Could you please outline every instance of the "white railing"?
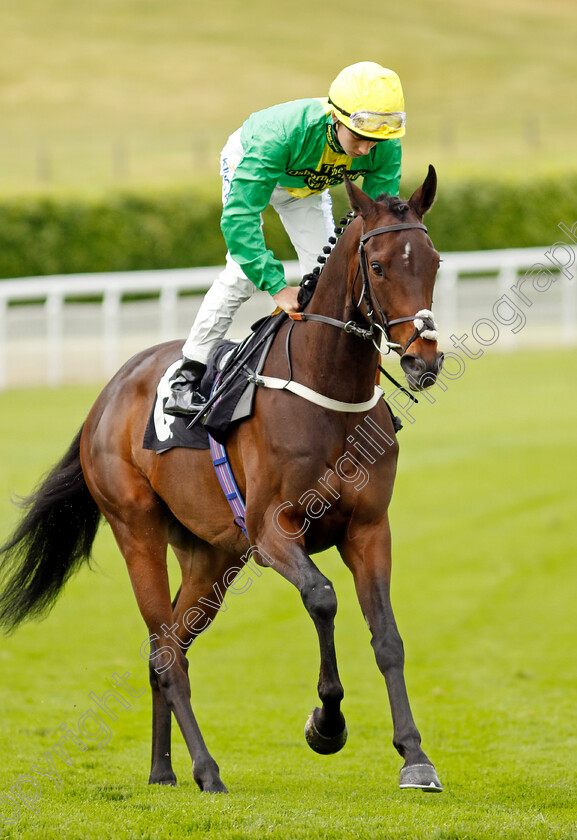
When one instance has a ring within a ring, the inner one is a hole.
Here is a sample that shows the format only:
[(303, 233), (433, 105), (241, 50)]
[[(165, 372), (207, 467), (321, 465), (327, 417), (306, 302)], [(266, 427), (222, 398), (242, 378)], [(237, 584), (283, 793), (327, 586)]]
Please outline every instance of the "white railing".
[[(435, 291), (435, 311), (442, 335), (449, 336), (456, 328), (471, 327), (480, 318), (493, 318), (492, 307), (504, 294), (525, 315), (529, 328), (523, 327), (523, 336), (500, 325), (498, 349), (507, 351), (523, 344), (575, 344), (577, 340), (577, 288), (575, 282), (562, 275), (545, 256), (548, 246), (535, 248), (492, 250), (473, 252), (451, 252), (443, 254)], [(555, 278), (549, 290), (539, 291), (529, 270), (538, 266), (542, 268), (545, 276)], [(526, 272), (530, 276), (524, 282), (518, 282)], [(512, 291), (515, 286), (520, 293)]]
[[(8, 382), (8, 329), (10, 309), (14, 304), (37, 303), (44, 307), (45, 317), (44, 353), (46, 361), (46, 382), (55, 385), (62, 381), (62, 365), (65, 339), (63, 318), (66, 301), (101, 300), (102, 318), (102, 346), (97, 352), (104, 354), (104, 371), (110, 374), (118, 359), (119, 321), (122, 298), (129, 295), (158, 295), (160, 310), (160, 341), (174, 336), (172, 330), (179, 293), (204, 290), (209, 287), (215, 276), (215, 269), (201, 268), (193, 270), (148, 271), (78, 274), (24, 278), (0, 281), (0, 388), (4, 388)], [(32, 343), (38, 343), (38, 335), (32, 335), (33, 326), (24, 332)], [(38, 360), (35, 369), (38, 376)]]
[[(56, 385), (77, 378), (99, 381), (109, 377), (127, 357), (150, 344), (186, 335), (200, 298), (197, 293), (207, 290), (219, 271), (219, 267), (54, 276), (0, 281), (0, 389), (24, 380)], [(435, 293), (435, 313), (443, 337), (472, 324), (478, 319), (491, 316), (491, 304), (510, 290), (519, 276), (536, 263), (543, 263), (546, 247), (540, 248), (444, 253)], [(561, 282), (555, 283), (551, 292), (532, 295), (537, 298), (525, 312), (533, 327), (541, 327), (540, 341), (572, 343), (577, 342), (577, 297), (575, 284), (558, 275)], [(250, 310), (239, 330), (245, 334), (251, 321), (271, 308), (271, 297), (260, 293), (260, 311)], [(509, 350), (519, 344), (520, 336), (503, 328), (499, 348)], [(77, 356), (82, 358), (82, 377), (66, 371), (64, 366)], [(297, 262), (286, 262), (285, 270), (290, 283), (300, 280)], [(133, 324), (127, 328), (124, 315), (132, 311)]]

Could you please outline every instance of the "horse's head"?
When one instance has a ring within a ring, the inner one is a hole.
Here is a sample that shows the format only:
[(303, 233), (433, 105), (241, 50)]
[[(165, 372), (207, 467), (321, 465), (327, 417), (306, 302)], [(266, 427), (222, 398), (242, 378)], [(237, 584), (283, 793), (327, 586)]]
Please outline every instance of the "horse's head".
[[(360, 236), (359, 261), (356, 283), (363, 281), (363, 314), (382, 328), (386, 337), (401, 357), (401, 364), (410, 387), (415, 391), (433, 384), (442, 364), (443, 354), (438, 351), (436, 326), (431, 312), (433, 289), (440, 259), (422, 223), (422, 218), (432, 205), (435, 197), (437, 180), (434, 168), (430, 165), (427, 178), (406, 203), (395, 197), (387, 196), (374, 200), (350, 181), (346, 180), (346, 188), (352, 208), (362, 219), (362, 232)], [(361, 294), (357, 285), (356, 294)]]

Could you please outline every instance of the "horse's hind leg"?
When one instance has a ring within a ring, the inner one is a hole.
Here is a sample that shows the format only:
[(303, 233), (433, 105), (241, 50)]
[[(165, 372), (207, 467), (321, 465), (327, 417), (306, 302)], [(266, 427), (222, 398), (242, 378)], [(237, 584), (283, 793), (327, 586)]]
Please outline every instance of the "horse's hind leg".
[[(160, 654), (165, 668), (159, 673), (159, 660), (155, 657), (159, 687), (168, 708), (175, 715), (193, 762), (193, 777), (202, 791), (227, 792), (220, 778), (218, 766), (208, 751), (193, 713), (190, 702), (190, 687), (184, 650), (170, 634), (165, 634), (165, 629), (172, 626), (173, 618), (166, 559), (170, 523), (173, 518), (148, 483), (136, 469), (125, 462), (115, 465), (114, 475), (110, 474), (108, 482), (102, 469), (97, 486), (92, 482), (91, 491), (109, 522), (126, 563), (139, 608), (148, 628), (151, 642), (151, 655)], [(164, 731), (166, 727), (166, 712), (160, 711), (165, 719)]]
[[(164, 698), (152, 657), (149, 661), (149, 678), (152, 694), (152, 746), (151, 769), (149, 780), (149, 784), (176, 785), (177, 779), (172, 766), (171, 755), (171, 720), (172, 714), (169, 707)], [(181, 591), (180, 588), (172, 603), (173, 614)]]
[[(235, 562), (235, 558), (196, 540), (187, 530), (178, 525), (171, 529), (170, 541), (181, 567), (183, 582), (173, 602), (173, 620), (170, 632), (185, 652), (201, 632), (209, 626), (220, 608), (219, 599), (224, 596), (227, 586), (224, 579), (227, 572)], [(153, 689), (153, 721), (152, 760), (149, 784), (177, 784), (171, 761), (171, 713), (160, 688), (158, 669), (163, 666), (155, 663), (155, 657), (151, 657), (149, 664), (151, 685)]]

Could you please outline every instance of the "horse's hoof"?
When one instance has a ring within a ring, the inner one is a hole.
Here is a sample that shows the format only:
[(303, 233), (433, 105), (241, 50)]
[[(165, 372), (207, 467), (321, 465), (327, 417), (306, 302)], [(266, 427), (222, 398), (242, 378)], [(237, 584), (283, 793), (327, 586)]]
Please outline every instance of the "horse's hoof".
[(441, 792), (443, 788), (439, 780), (433, 765), (429, 764), (416, 764), (403, 767), (400, 772), (400, 780), (399, 784), (401, 789), (419, 789), (429, 792)]
[(320, 713), (321, 710), (317, 707), (311, 712), (305, 725), (305, 738), (310, 748), (317, 753), (324, 755), (334, 754), (342, 749), (346, 742), (348, 733), (343, 716), (343, 729), (335, 735), (331, 736), (326, 736), (320, 733), (314, 719), (315, 713)]
[(168, 786), (177, 786), (177, 779), (174, 773), (162, 774), (154, 774), (150, 773), (148, 784), (151, 785), (156, 784)]
[(228, 793), (227, 788), (221, 780), (218, 766), (214, 760), (211, 759), (199, 766), (193, 761), (193, 778), (201, 791), (211, 793)]
[(203, 784), (201, 788), (202, 792), (213, 793), (217, 793), (228, 794), (228, 790), (224, 784), (220, 779), (219, 779)]

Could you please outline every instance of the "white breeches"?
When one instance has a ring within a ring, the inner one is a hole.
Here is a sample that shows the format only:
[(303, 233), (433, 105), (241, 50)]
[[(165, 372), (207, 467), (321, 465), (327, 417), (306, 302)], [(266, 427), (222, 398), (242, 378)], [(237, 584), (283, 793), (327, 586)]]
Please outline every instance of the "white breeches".
[[(188, 338), (183, 347), (183, 356), (206, 364), (214, 347), (225, 335), (238, 308), (257, 290), (255, 285), (248, 279), (238, 264), (227, 254), (225, 267), (206, 294), (197, 315)], [(303, 198), (294, 198), (283, 188), (277, 186), (272, 193), (270, 204), (276, 210), (297, 254), (302, 275), (310, 273), (317, 264), (317, 259), (334, 228), (331, 197), (328, 191)], [(235, 169), (242, 157), (240, 129), (230, 137), (221, 154), (221, 173), (223, 180), (223, 205), (227, 199)]]

